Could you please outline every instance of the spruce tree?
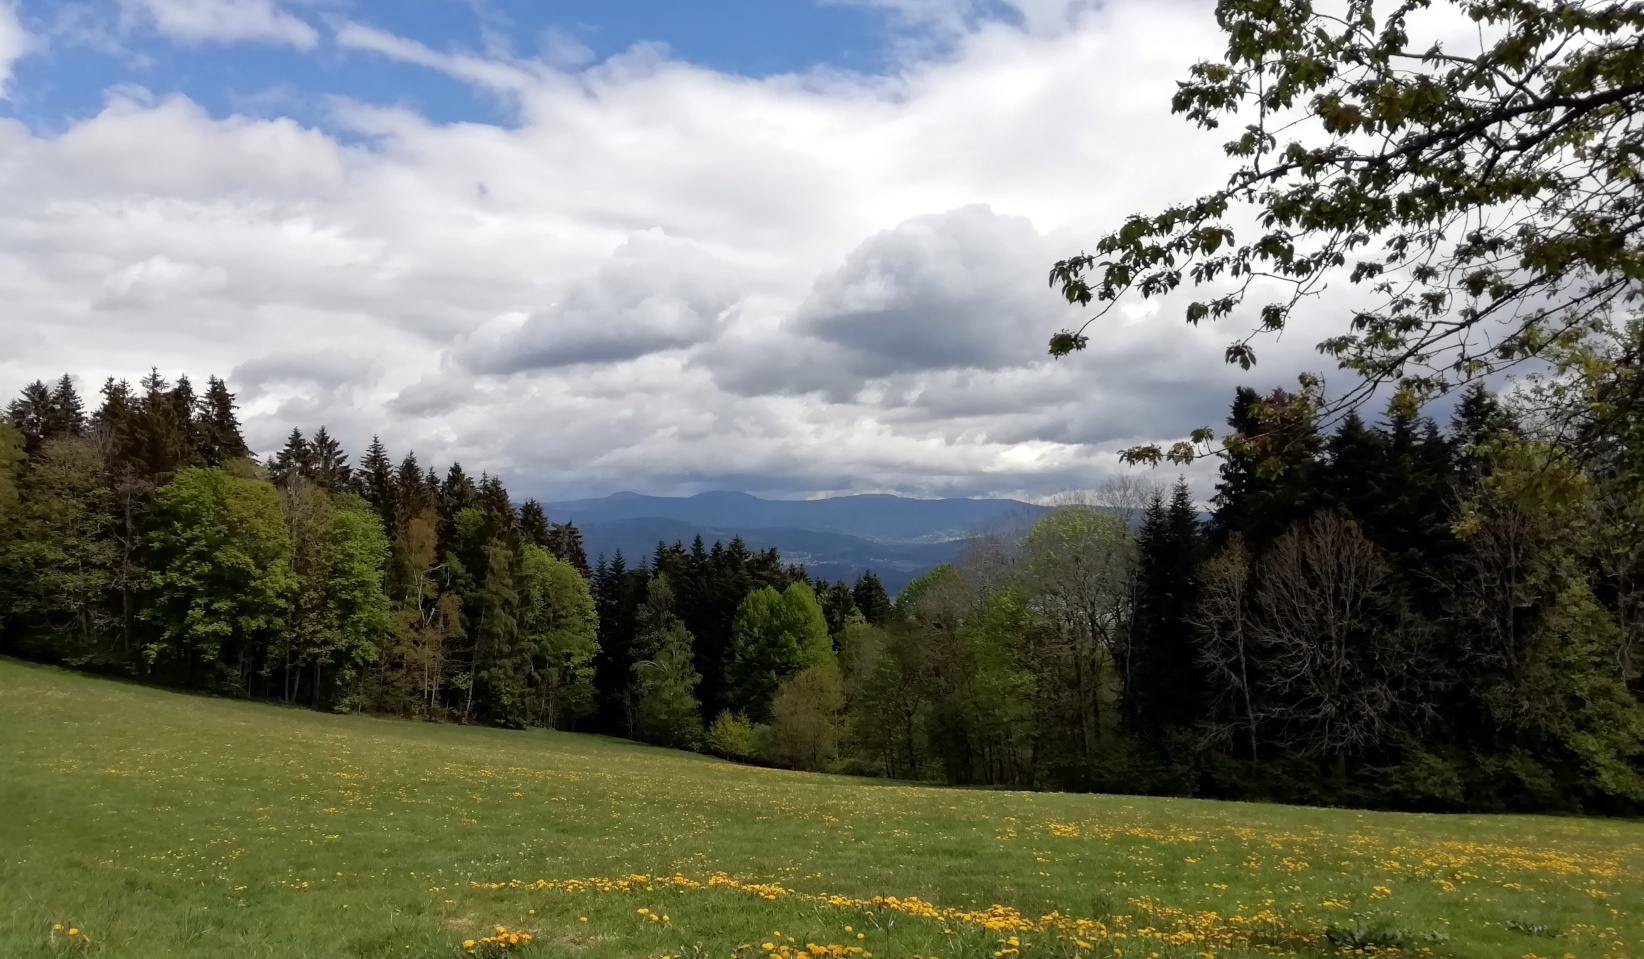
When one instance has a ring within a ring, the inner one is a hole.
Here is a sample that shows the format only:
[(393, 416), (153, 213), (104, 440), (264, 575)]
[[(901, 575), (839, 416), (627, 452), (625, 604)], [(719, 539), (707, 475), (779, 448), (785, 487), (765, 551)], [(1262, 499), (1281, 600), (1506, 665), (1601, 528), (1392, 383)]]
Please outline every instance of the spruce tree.
[(673, 608), (674, 594), (665, 573), (652, 578), (647, 588), (646, 599), (637, 612), (636, 634), (633, 649), (633, 665), (635, 712), (635, 734), (640, 738), (660, 745), (688, 749), (700, 748), (704, 734), (704, 725), (695, 689), (702, 679), (694, 661), (692, 638)]
[(549, 549), (551, 534), (547, 517), (540, 502), (533, 498), (526, 501), (522, 506), (519, 513), (519, 528), (522, 539), (536, 546)]
[(577, 527), (568, 522), (551, 524), (547, 546), (555, 557), (570, 564), (585, 576), (589, 574), (588, 560), (581, 533)]
[(371, 443), (361, 461), (356, 483), (360, 493), (376, 512), (386, 529), (394, 530), (399, 509), (399, 498), (394, 467), (383, 444), (378, 436), (373, 435)]
[(190, 435), (191, 421), (189, 412), (180, 410), (172, 389), (155, 367), (139, 384), (140, 391), (131, 414), (125, 421), (125, 435), (118, 439), (127, 459), (137, 471), (157, 485), (167, 482), (178, 470), (198, 464), (194, 443)]
[(1222, 544), (1231, 533), (1239, 533), (1256, 553), (1292, 526), (1325, 505), (1318, 477), (1319, 440), (1312, 397), (1276, 390), (1264, 397), (1253, 389), (1239, 387), (1227, 423), (1250, 442), (1229, 450), (1221, 467), (1211, 531), (1215, 541)]
[(52, 390), (45, 429), (46, 439), (56, 439), (82, 436), (85, 430), (86, 420), (83, 404), (70, 375), (65, 372)]
[(322, 425), (315, 433), (310, 444), (311, 466), (309, 476), (317, 485), (331, 492), (347, 490), (352, 486), (353, 472), (348, 462), (348, 457), (338, 441), (330, 435), (326, 427)]
[(857, 611), (851, 586), (841, 579), (827, 586), (821, 598), (830, 636), (838, 636), (843, 630), (851, 615)]
[(478, 492), (473, 482), (467, 475), (460, 463), (453, 461), (443, 481), (435, 480), (433, 484), (438, 488), (441, 517), (451, 517), (465, 509), (476, 506), (478, 501)]
[(47, 437), (52, 419), (51, 391), (43, 381), (37, 380), (24, 387), (20, 396), (8, 405), (7, 414), (11, 422), (23, 435), (25, 452), (31, 456), (35, 454)]
[(894, 607), (880, 579), (873, 571), (869, 570), (861, 574), (857, 579), (852, 591), (853, 603), (869, 624), (883, 627), (891, 618)]
[(1373, 518), (1385, 493), (1386, 468), (1389, 453), (1385, 435), (1368, 427), (1356, 412), (1350, 412), (1325, 444), (1326, 456), (1324, 467), (1324, 494), (1330, 506), (1345, 515), (1361, 521)]
[(271, 459), (268, 465), (269, 473), (277, 484), (289, 485), (299, 478), (306, 479), (312, 478), (314, 471), (314, 458), (312, 446), (299, 429), (294, 427), (289, 434), (285, 444)]
[(1205, 691), (1191, 619), (1199, 600), (1199, 570), (1206, 553), (1198, 513), (1185, 480), (1177, 480), (1168, 505), (1157, 495), (1146, 509), (1137, 542), (1137, 573), (1136, 598), (1126, 662), (1128, 715), (1137, 728), (1150, 731), (1190, 727), (1205, 713)]
[(218, 466), (230, 460), (247, 458), (252, 454), (242, 435), (237, 413), (235, 394), (229, 391), (225, 382), (214, 375), (208, 378), (208, 388), (197, 404), (195, 419), (196, 450), (201, 460), (207, 465)]
[(528, 717), (529, 701), (526, 687), (529, 665), (529, 652), (522, 641), (520, 628), (522, 595), (518, 587), (518, 555), (510, 545), (495, 539), (485, 548), (486, 568), (478, 605), (473, 660), (464, 711), (465, 718), (474, 715), (476, 690), (480, 695), (479, 710), (495, 723), (518, 727), (524, 725)]

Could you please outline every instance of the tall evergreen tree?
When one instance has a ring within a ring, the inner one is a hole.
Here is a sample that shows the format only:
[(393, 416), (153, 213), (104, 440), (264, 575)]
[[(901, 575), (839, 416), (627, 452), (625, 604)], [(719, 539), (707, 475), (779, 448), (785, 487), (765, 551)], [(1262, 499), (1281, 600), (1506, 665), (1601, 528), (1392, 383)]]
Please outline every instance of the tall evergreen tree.
[(206, 465), (217, 466), (234, 459), (248, 458), (251, 454), (242, 434), (237, 411), (235, 394), (229, 391), (225, 382), (214, 375), (208, 378), (208, 388), (196, 405), (195, 432), (198, 456)]
[(311, 462), (309, 478), (319, 486), (331, 492), (347, 490), (352, 486), (353, 472), (346, 453), (336, 439), (330, 435), (326, 427), (322, 425), (314, 434), (309, 446), (309, 453)]
[(852, 591), (853, 603), (869, 624), (877, 626), (884, 626), (890, 621), (894, 607), (880, 579), (873, 571), (869, 570), (861, 574), (857, 579)]
[(1198, 514), (1185, 480), (1177, 480), (1168, 505), (1157, 495), (1146, 510), (1138, 538), (1137, 592), (1126, 665), (1128, 716), (1139, 728), (1152, 731), (1192, 727), (1201, 717), (1206, 694), (1191, 619), (1199, 600), (1199, 570), (1204, 558), (1204, 541)]
[(830, 635), (837, 636), (842, 633), (853, 613), (857, 613), (852, 588), (843, 579), (826, 586), (821, 596), (824, 612)]
[(639, 608), (633, 651), (633, 665), (635, 712), (635, 734), (644, 740), (671, 747), (690, 749), (700, 748), (705, 728), (695, 689), (702, 678), (694, 663), (692, 638), (673, 608), (675, 597), (666, 573), (659, 573), (648, 582), (645, 602)]
[(525, 541), (542, 548), (549, 549), (551, 533), (547, 517), (540, 502), (535, 499), (528, 499), (522, 506), (519, 512), (519, 526), (521, 538)]
[(52, 419), (51, 391), (43, 381), (37, 380), (24, 387), (20, 396), (8, 405), (7, 414), (11, 422), (23, 435), (25, 452), (31, 455), (37, 452), (47, 437)]
[(152, 367), (150, 373), (140, 381), (138, 394), (134, 407), (122, 423), (123, 435), (118, 439), (125, 460), (139, 473), (157, 485), (165, 483), (180, 470), (197, 464), (194, 442), (190, 434), (190, 412), (180, 409), (169, 382)]
[(1313, 396), (1276, 390), (1264, 397), (1248, 387), (1239, 387), (1227, 423), (1247, 441), (1228, 451), (1220, 472), (1211, 531), (1214, 541), (1222, 544), (1232, 532), (1240, 534), (1257, 553), (1296, 522), (1314, 513), (1323, 503), (1317, 460), (1320, 447)]
[(112, 647), (111, 587), (116, 557), (110, 529), (115, 520), (114, 504), (102, 461), (91, 446), (79, 438), (48, 439), (23, 477), (9, 537), (0, 540), (0, 607), (7, 608), (14, 648), (33, 657), (74, 664), (120, 664), (119, 651)]
[(86, 420), (83, 404), (70, 374), (64, 373), (52, 390), (46, 426), (46, 439), (78, 437), (85, 432)]
[(585, 576), (589, 574), (588, 559), (581, 532), (575, 525), (568, 522), (551, 524), (546, 546), (555, 557), (570, 564)]
[(394, 467), (380, 438), (374, 435), (371, 443), (360, 462), (360, 470), (356, 477), (356, 484), (362, 496), (376, 512), (386, 529), (392, 530), (396, 527), (399, 510), (399, 493)]
[(521, 628), (522, 599), (518, 573), (518, 553), (508, 544), (497, 539), (485, 547), (486, 565), (476, 620), (475, 644), (464, 712), (465, 718), (475, 715), (475, 695), (480, 695), (480, 709), (494, 722), (518, 727), (526, 724), (530, 702), (527, 695), (529, 652), (522, 641)]
[(311, 479), (314, 474), (314, 455), (312, 446), (299, 428), (293, 427), (284, 445), (271, 459), (268, 465), (270, 475), (276, 483), (284, 485), (292, 483), (296, 478)]

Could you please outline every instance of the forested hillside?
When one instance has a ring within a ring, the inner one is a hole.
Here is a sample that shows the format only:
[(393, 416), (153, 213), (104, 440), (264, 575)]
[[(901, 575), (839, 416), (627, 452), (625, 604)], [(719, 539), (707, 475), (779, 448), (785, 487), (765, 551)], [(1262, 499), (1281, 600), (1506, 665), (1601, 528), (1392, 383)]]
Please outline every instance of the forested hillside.
[[(1314, 393), (1238, 392), (1230, 422), (1247, 442), (1228, 449), (1208, 525), (1185, 484), (1154, 489), (1136, 525), (1113, 510), (1070, 504), (1043, 515), (1027, 532), (976, 539), (961, 562), (934, 568), (891, 599), (874, 576), (830, 584), (740, 541), (661, 544), (646, 558), (586, 557), (578, 531), (530, 500), (517, 507), (498, 479), (450, 464), (441, 476), (408, 453), (396, 465), (378, 442), (354, 462), (324, 428), (292, 436), (266, 463), (250, 460), (227, 385), (213, 377), (203, 395), (153, 373), (136, 388), (111, 380), (88, 415), (70, 377), (27, 387), (0, 428), (0, 637), (10, 654), (229, 695), (435, 720), (599, 731), (770, 764), (956, 783), (1250, 798), (1427, 809), (1636, 811), (1644, 806), (1644, 727), (1639, 632), (1644, 564), (1629, 421), (1593, 419), (1595, 405), (1554, 389), (1525, 389), (1506, 401), (1475, 387), (1443, 427), (1399, 402), (1374, 426), (1353, 415), (1325, 428)], [(1559, 442), (1572, 425), (1605, 439), (1578, 461)]]

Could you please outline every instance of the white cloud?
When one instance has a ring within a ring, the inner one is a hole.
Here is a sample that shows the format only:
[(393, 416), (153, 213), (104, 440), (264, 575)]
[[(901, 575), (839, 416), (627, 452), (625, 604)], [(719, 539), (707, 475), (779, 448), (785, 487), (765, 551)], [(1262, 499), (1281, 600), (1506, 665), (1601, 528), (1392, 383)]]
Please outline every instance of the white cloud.
[(573, 284), (556, 303), (535, 314), (508, 313), (482, 326), (458, 351), (468, 368), (485, 373), (509, 373), (587, 363), (631, 360), (651, 353), (689, 347), (712, 339), (725, 315), (741, 296), (736, 280), (721, 263), (691, 245), (671, 239), (657, 230), (638, 234), (618, 248), (592, 278)]
[(19, 20), (15, 0), (0, 0), (0, 98), (9, 94), (14, 64), (29, 51), (32, 39)]
[(366, 25), (349, 22), (339, 27), (336, 33), (337, 42), (344, 47), (375, 53), (399, 61), (438, 70), (459, 79), (497, 90), (519, 91), (537, 81), (539, 76), (533, 72), (492, 58), (469, 54), (450, 54), (437, 52), (423, 44)]
[(304, 20), (280, 8), (277, 0), (119, 0), (128, 16), (150, 23), (159, 33), (187, 43), (218, 42), (256, 42), (291, 46), (304, 50), (314, 49), (320, 38), (316, 30)]
[[(338, 138), (286, 119), (214, 118), (186, 99), (121, 94), (99, 115), (49, 137), (0, 120), (0, 292), (9, 306), (0, 316), (0, 391), (69, 368), (92, 382), (148, 368), (231, 375), (253, 443), (275, 446), (291, 427), (324, 424), (359, 448), (376, 432), (397, 452), (503, 473), (522, 494), (578, 495), (625, 487), (675, 491), (727, 484), (762, 490), (1038, 491), (1096, 484), (1120, 446), (1220, 420), (1234, 377), (1219, 361), (1228, 330), (1185, 328), (1170, 311), (1106, 322), (1089, 353), (1054, 363), (1043, 355), (1048, 334), (1081, 318), (1045, 285), (1047, 267), (1126, 214), (1205, 190), (1224, 176), (1219, 140), (1168, 115), (1173, 84), (1218, 41), (1205, 0), (1115, 0), (1095, 10), (1023, 0), (1025, 29), (996, 23), (969, 28), (943, 57), (883, 78), (822, 73), (755, 79), (715, 73), (643, 47), (585, 69), (483, 53), (444, 53), (357, 23), (339, 28), (341, 46), (435, 69), (515, 99), (517, 125), (436, 124), (410, 110), (339, 102), (336, 116), (358, 136)], [(1320, 365), (1295, 337), (1252, 379), (1280, 383), (1297, 362)]]

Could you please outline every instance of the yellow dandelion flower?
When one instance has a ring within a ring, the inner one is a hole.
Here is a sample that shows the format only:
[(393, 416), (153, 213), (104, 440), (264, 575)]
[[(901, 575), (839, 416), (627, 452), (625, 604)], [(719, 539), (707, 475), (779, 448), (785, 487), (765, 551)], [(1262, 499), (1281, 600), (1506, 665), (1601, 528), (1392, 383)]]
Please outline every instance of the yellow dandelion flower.
[(66, 931), (69, 936), (75, 936), (79, 934), (79, 930), (76, 928), (71, 928)]

